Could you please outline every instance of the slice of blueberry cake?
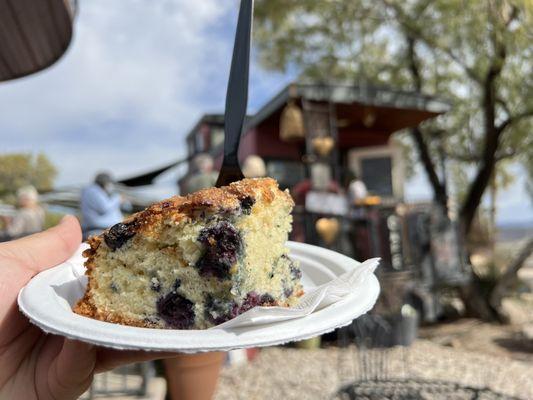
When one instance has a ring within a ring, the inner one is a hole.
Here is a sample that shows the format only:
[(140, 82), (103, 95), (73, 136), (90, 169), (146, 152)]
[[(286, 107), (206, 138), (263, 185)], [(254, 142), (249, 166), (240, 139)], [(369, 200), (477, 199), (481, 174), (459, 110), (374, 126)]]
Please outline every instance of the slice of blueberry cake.
[(301, 273), (297, 265), (288, 257), (285, 245), (291, 227), (293, 202), (289, 194), (280, 190), (274, 179), (245, 179), (222, 188), (206, 189), (185, 197), (175, 197), (155, 204), (107, 230), (102, 235), (88, 239), (90, 248), (84, 252), (89, 282), (85, 295), (74, 308), (75, 313), (104, 321), (143, 327), (182, 329), (204, 329), (224, 322), (256, 306), (292, 306), (303, 293), (300, 281)]

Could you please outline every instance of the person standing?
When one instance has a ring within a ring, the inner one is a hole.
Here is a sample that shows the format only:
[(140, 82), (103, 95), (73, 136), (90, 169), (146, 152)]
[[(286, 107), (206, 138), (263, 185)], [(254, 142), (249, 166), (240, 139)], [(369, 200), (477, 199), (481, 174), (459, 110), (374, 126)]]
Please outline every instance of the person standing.
[(38, 191), (32, 186), (25, 186), (17, 190), (17, 204), (18, 208), (13, 217), (2, 217), (5, 225), (6, 226), (4, 235), (5, 235), (7, 239), (13, 239), (39, 232), (43, 229), (45, 214), (43, 208), (39, 205), (38, 198)]
[(348, 189), (348, 194), (350, 202), (352, 206), (361, 204), (368, 195), (368, 191), (366, 186), (364, 182), (354, 173), (352, 173), (352, 178), (349, 184)]
[(208, 154), (202, 153), (195, 156), (192, 163), (195, 172), (187, 180), (185, 186), (185, 193), (181, 193), (184, 195), (195, 192), (199, 190), (212, 187), (215, 185), (218, 175), (217, 171), (214, 170), (214, 159)]
[(96, 235), (115, 224), (121, 222), (123, 218), (121, 207), (123, 200), (121, 195), (115, 192), (114, 181), (109, 173), (104, 172), (98, 174), (95, 178), (94, 183), (82, 189), (80, 205), (82, 216), (82, 224), (83, 238), (85, 239), (92, 235)]

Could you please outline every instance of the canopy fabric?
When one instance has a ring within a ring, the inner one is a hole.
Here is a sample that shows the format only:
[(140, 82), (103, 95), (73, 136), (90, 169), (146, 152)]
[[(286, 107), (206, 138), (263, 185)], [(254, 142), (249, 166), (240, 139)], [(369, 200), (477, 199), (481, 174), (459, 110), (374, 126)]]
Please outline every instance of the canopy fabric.
[(156, 169), (128, 178), (122, 179), (117, 182), (121, 184), (130, 187), (135, 187), (149, 185), (153, 183), (154, 179), (168, 170), (183, 163), (191, 161), (189, 157), (184, 159), (176, 161), (172, 163)]

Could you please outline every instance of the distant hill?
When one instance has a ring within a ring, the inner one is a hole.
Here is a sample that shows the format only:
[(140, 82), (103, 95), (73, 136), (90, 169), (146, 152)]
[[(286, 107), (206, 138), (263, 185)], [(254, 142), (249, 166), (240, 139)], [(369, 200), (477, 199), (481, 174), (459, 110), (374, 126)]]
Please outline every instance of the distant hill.
[(528, 221), (520, 222), (514, 222), (502, 223), (498, 224), (498, 241), (503, 241), (503, 242), (520, 240), (533, 235), (533, 220)]

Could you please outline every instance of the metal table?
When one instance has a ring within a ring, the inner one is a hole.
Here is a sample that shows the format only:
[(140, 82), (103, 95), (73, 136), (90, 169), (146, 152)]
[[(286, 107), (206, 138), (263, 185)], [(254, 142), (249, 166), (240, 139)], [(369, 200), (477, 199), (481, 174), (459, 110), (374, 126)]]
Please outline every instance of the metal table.
[(494, 392), (487, 388), (477, 388), (461, 385), (457, 383), (433, 380), (414, 379), (409, 378), (407, 379), (360, 380), (344, 386), (335, 394), (334, 399), (340, 400), (442, 400), (452, 399), (457, 400), (519, 400), (518, 398), (504, 395)]

